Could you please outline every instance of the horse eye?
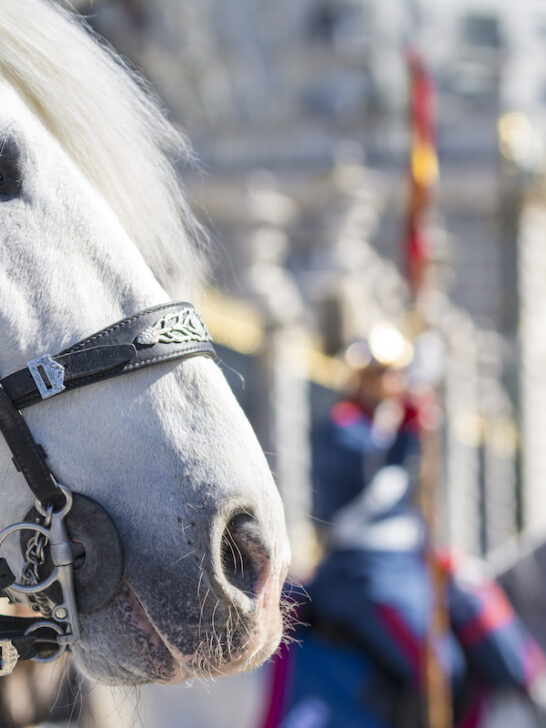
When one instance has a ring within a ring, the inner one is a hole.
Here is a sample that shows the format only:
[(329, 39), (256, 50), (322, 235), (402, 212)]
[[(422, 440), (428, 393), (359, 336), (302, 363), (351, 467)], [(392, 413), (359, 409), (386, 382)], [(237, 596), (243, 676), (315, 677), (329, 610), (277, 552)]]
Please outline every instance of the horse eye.
[(4, 136), (0, 136), (0, 200), (5, 200), (15, 197), (20, 193), (22, 186), (22, 178), (21, 153), (16, 138), (11, 134)]

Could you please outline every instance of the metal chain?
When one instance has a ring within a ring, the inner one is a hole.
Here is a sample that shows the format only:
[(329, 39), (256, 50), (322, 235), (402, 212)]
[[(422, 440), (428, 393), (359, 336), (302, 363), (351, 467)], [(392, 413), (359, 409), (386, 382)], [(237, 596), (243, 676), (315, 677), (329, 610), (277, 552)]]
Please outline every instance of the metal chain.
[[(25, 553), (26, 564), (23, 568), (21, 583), (25, 585), (30, 585), (34, 586), (40, 582), (40, 576), (39, 572), (40, 568), (45, 562), (45, 546), (48, 540), (46, 536), (38, 532), (34, 532), (27, 542)], [(29, 605), (32, 610), (40, 613), (47, 618), (50, 618), (52, 613), (48, 598), (45, 594), (39, 592), (35, 594), (28, 595)], [(44, 516), (43, 524), (47, 529), (51, 524), (52, 507), (50, 506)]]

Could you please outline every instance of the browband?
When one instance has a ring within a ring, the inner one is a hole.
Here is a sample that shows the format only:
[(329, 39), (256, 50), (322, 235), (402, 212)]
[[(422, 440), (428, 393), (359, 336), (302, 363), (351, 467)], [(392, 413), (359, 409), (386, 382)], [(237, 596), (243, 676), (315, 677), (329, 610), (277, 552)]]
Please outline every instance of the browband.
[(28, 362), (28, 366), (0, 379), (0, 385), (18, 410), (60, 393), (157, 363), (177, 358), (187, 358), (197, 355), (216, 356), (210, 336), (201, 317), (191, 303), (178, 302), (155, 306), (121, 320), (94, 334), (53, 356), (45, 355)]
[(42, 400), (82, 386), (137, 370), (160, 362), (200, 355), (214, 357), (215, 353), (210, 336), (200, 315), (190, 303), (180, 302), (154, 306), (115, 323), (55, 355), (44, 355), (29, 362), (26, 367), (0, 379), (0, 430), (12, 451), (15, 465), (25, 477), (30, 488), (43, 505), (56, 504), (64, 500), (54, 477), (45, 462), (45, 452), (35, 441), (19, 410)]

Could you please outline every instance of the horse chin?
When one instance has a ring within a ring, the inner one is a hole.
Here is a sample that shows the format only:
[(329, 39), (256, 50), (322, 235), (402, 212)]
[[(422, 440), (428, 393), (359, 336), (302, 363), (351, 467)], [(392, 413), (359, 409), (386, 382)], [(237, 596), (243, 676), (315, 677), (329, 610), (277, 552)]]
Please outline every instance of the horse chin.
[[(274, 580), (276, 584), (263, 590), (252, 610), (253, 615), (260, 615), (250, 621), (241, 619), (240, 634), (234, 633), (230, 638), (230, 646), (214, 651), (209, 654), (200, 647), (193, 654), (184, 654), (173, 643), (167, 634), (159, 628), (133, 589), (129, 588), (128, 592), (133, 612), (133, 621), (139, 628), (160, 639), (172, 658), (172, 674), (168, 677), (153, 678), (151, 680), (170, 685), (178, 684), (192, 677), (205, 678), (230, 676), (256, 668), (269, 658), (278, 648), (283, 632), (283, 622), (279, 603), (280, 591), (284, 582), (284, 574)], [(200, 646), (210, 644), (212, 635), (207, 635), (203, 625), (203, 638)]]
[[(279, 645), (283, 629), (279, 598), (285, 575), (284, 571), (269, 579), (247, 614), (238, 614), (234, 623), (238, 627), (228, 632), (224, 629), (225, 643), (217, 637), (223, 630), (220, 624), (207, 630), (204, 622), (196, 631), (196, 650), (190, 654), (185, 654), (176, 645), (177, 640), (164, 625), (160, 628), (142, 599), (130, 585), (125, 581), (107, 609), (112, 619), (102, 629), (110, 633), (110, 641), (102, 644), (115, 651), (122, 630), (140, 645), (140, 654), (133, 653), (133, 659), (125, 660), (116, 667), (116, 659), (108, 659), (108, 674), (104, 673), (101, 665), (95, 662), (92, 644), (82, 650), (79, 661), (84, 672), (102, 682), (113, 684), (142, 684), (152, 682), (167, 684), (177, 684), (193, 677), (203, 678), (233, 675), (253, 669), (270, 657)], [(216, 638), (216, 649), (208, 650)], [(177, 634), (179, 628), (172, 632)]]
[[(132, 628), (138, 630), (139, 634), (147, 635), (151, 643), (166, 648), (162, 653), (158, 650), (156, 654), (161, 664), (155, 665), (152, 660), (148, 663), (151, 669), (149, 682), (155, 681), (167, 684), (181, 683), (190, 677), (190, 674), (173, 653), (169, 645), (149, 616), (133, 590), (127, 584), (127, 588), (120, 591), (117, 600), (125, 616), (129, 618), (129, 622)], [(166, 676), (164, 670), (168, 671)]]

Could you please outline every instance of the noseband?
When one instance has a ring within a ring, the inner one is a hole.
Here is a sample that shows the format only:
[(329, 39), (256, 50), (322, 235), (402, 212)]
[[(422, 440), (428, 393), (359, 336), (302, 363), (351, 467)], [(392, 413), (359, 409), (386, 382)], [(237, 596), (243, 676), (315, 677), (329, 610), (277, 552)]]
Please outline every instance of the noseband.
[[(34, 507), (23, 520), (0, 531), (0, 547), (11, 534), (19, 533), (25, 564), (19, 583), (4, 558), (0, 558), (0, 592), (14, 602), (25, 601), (42, 617), (28, 618), (0, 616), (0, 676), (9, 674), (20, 660), (49, 661), (55, 659), (80, 637), (78, 613), (88, 613), (105, 605), (117, 590), (122, 576), (123, 560), (120, 541), (112, 521), (99, 504), (59, 483), (49, 468), (45, 451), (35, 440), (20, 410), (64, 392), (159, 363), (201, 355), (215, 357), (210, 336), (199, 314), (190, 303), (180, 302), (152, 307), (115, 323), (54, 356), (44, 355), (27, 363), (26, 367), (0, 379), (0, 430), (12, 452), (14, 466), (20, 471), (36, 498)], [(91, 544), (99, 551), (93, 558), (87, 558), (85, 546)], [(75, 571), (74, 565), (84, 560), (83, 569)], [(109, 568), (104, 570), (105, 560)]]

